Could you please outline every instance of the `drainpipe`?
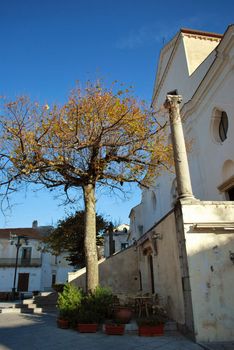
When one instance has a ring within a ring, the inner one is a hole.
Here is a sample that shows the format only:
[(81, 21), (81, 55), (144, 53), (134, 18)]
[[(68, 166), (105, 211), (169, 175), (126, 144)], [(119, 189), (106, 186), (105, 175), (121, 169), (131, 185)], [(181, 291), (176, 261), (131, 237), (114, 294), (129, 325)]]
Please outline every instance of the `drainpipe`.
[(175, 169), (176, 173), (177, 185), (178, 199), (194, 199), (192, 189), (189, 169), (186, 149), (181, 118), (180, 113), (180, 108), (179, 106), (182, 100), (182, 96), (177, 94), (176, 90), (168, 93), (164, 105), (164, 107), (168, 110), (169, 114), (171, 132), (172, 140)]

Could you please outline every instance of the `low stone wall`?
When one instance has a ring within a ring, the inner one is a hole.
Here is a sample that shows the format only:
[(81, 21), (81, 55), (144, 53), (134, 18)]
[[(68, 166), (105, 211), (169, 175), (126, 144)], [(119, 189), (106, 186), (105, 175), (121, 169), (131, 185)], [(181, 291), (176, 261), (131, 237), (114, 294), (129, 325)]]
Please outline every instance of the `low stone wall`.
[[(139, 277), (137, 256), (137, 252), (134, 245), (128, 248), (115, 254), (110, 257), (103, 259), (99, 261), (99, 278), (101, 286), (110, 287), (114, 293), (119, 295), (124, 294), (136, 294), (139, 290), (140, 285), (139, 282)], [(68, 274), (68, 282), (85, 289), (86, 269), (84, 268), (82, 269)]]

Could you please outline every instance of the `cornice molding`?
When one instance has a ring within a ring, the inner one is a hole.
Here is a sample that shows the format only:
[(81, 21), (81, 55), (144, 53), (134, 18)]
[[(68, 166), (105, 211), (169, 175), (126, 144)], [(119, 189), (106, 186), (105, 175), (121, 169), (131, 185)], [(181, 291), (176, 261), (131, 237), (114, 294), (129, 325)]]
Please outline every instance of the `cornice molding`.
[(223, 36), (223, 34), (222, 34), (211, 32), (204, 31), (191, 29), (187, 28), (181, 28), (181, 30), (180, 30), (182, 33), (198, 35), (209, 37), (211, 37), (222, 38)]
[(209, 41), (220, 42), (221, 38), (219, 37), (214, 37), (208, 36), (197, 34), (192, 34), (182, 33), (182, 37), (186, 37), (191, 38), (198, 39), (206, 41)]

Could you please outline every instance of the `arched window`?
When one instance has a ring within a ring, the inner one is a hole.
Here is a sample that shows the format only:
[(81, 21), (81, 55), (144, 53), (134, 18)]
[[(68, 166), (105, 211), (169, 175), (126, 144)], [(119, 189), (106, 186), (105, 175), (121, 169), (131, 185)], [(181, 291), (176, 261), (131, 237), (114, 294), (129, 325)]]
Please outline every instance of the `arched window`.
[(234, 161), (230, 159), (229, 159), (225, 161), (222, 168), (222, 178), (223, 182), (218, 187), (218, 189), (220, 192), (225, 194), (225, 199), (227, 200), (234, 201)]
[(212, 114), (211, 125), (211, 132), (213, 139), (216, 143), (220, 143), (224, 142), (227, 138), (228, 128), (228, 117), (226, 112), (215, 108)]
[(228, 118), (226, 112), (222, 111), (219, 124), (219, 135), (220, 139), (222, 142), (226, 140), (227, 136), (228, 126)]

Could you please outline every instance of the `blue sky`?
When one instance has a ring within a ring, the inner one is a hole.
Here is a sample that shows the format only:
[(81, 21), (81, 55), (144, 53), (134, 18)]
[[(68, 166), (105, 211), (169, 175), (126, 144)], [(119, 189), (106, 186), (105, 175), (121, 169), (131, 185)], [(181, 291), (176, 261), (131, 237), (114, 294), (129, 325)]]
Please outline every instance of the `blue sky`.
[[(77, 80), (82, 82), (100, 77), (109, 83), (115, 80), (134, 86), (136, 95), (150, 103), (151, 99), (158, 57), (163, 44), (172, 38), (181, 27), (223, 33), (228, 25), (233, 23), (234, 2), (230, 0), (217, 1), (213, 0), (180, 1), (126, 0), (113, 1), (109, 0), (32, 0), (1, 0), (0, 5), (0, 22), (1, 44), (0, 67), (0, 95), (13, 99), (17, 95), (28, 94), (32, 99), (45, 103), (63, 103)], [(75, 208), (59, 206), (59, 199), (54, 199), (54, 195), (45, 191), (34, 191), (28, 190), (19, 193), (12, 198), (13, 209), (7, 212), (7, 216), (0, 215), (0, 227), (24, 227), (31, 226), (32, 220), (37, 219), (40, 225), (54, 224)], [(128, 200), (123, 200), (110, 196), (101, 196), (97, 204), (98, 211), (110, 219), (121, 222), (127, 223), (130, 209), (140, 201), (140, 191), (134, 186)], [(77, 209), (81, 208), (82, 202), (77, 203)]]

